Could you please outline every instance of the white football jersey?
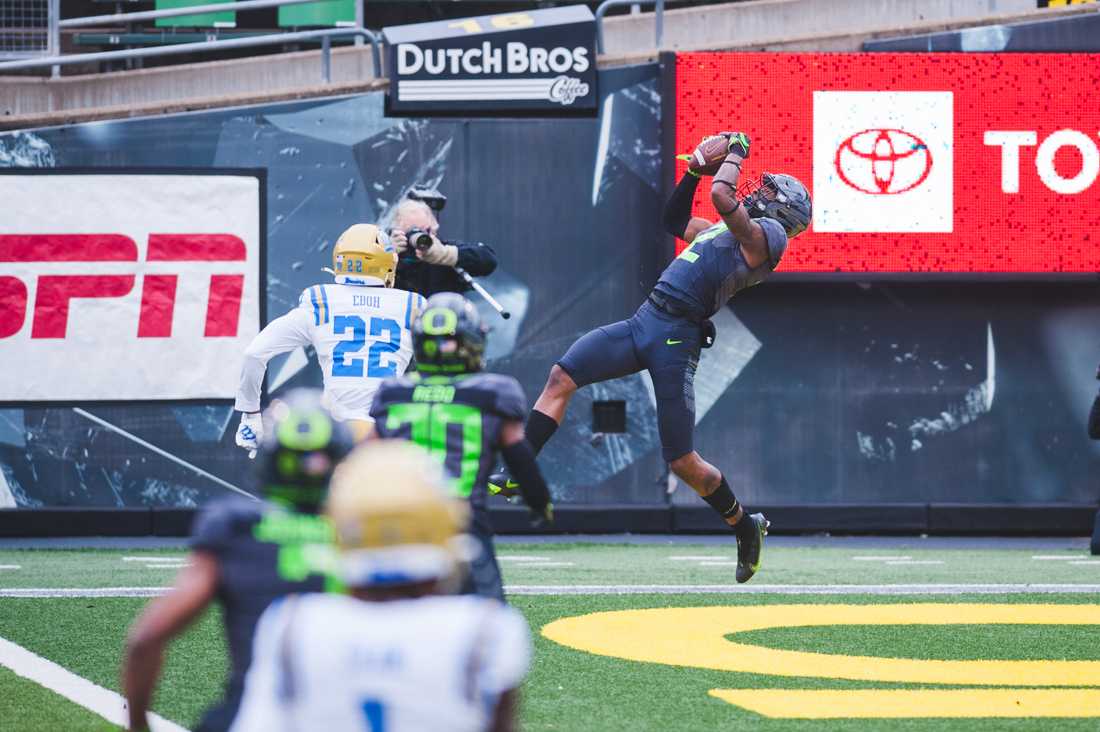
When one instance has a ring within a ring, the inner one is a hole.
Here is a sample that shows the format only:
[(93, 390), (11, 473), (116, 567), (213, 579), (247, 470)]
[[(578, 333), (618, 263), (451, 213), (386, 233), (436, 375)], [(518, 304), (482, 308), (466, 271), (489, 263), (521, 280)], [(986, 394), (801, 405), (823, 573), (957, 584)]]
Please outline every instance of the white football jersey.
[(256, 629), (252, 662), (247, 674), (244, 695), (231, 732), (315, 731), (332, 732), (452, 732), (487, 730), (502, 693), (519, 687), (529, 668), (531, 653), (530, 633), (524, 618), (512, 607), (478, 596), (435, 596), (371, 603), (335, 593), (289, 596), (267, 608)]
[(424, 298), (417, 294), (395, 289), (344, 284), (320, 284), (303, 290), (297, 308), (268, 324), (254, 339), (247, 349), (235, 409), (247, 412), (258, 412), (261, 386), (267, 363), (274, 355), (312, 344), (316, 351), (323, 375), (327, 406), (337, 420), (370, 420), (369, 411), (377, 388), (384, 379), (403, 375), (413, 355), (411, 324), (423, 306)]

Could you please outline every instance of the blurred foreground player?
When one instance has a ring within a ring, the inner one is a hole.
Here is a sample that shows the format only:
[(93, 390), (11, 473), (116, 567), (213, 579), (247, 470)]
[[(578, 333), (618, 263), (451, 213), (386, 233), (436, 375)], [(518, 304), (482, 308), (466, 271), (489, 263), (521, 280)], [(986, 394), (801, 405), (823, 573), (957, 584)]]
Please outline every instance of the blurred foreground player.
[[(764, 280), (778, 264), (790, 239), (804, 231), (811, 221), (811, 199), (804, 185), (789, 175), (764, 173), (762, 179), (743, 187), (737, 197), (742, 161), (749, 156), (749, 138), (743, 133), (724, 133), (703, 139), (692, 155), (688, 170), (666, 205), (663, 219), (667, 230), (690, 245), (665, 269), (651, 294), (631, 318), (595, 329), (576, 341), (552, 368), (548, 380), (527, 421), (526, 437), (537, 453), (560, 425), (571, 397), (579, 387), (647, 370), (652, 377), (663, 456), (674, 473), (698, 493), (735, 530), (738, 548), (737, 582), (747, 582), (758, 569), (768, 522), (762, 514), (745, 513), (722, 473), (693, 450), (695, 411), (693, 382), (701, 348), (712, 346), (715, 330), (709, 319), (737, 293)], [(701, 175), (714, 175), (710, 198), (722, 221), (715, 223), (691, 216), (691, 205)], [(508, 475), (493, 476), (493, 485), (510, 487)]]
[(409, 440), (429, 450), (442, 464), (458, 497), (469, 499), (472, 509), (471, 532), (481, 546), (481, 553), (473, 560), (465, 591), (504, 601), (503, 586), (493, 547), (492, 531), (487, 512), (487, 478), (499, 454), (522, 485), (523, 498), (539, 520), (552, 521), (552, 509), (548, 489), (524, 435), (523, 417), (528, 405), (520, 384), (510, 376), (483, 372), (486, 331), (474, 306), (459, 294), (442, 292), (427, 299), (424, 311), (412, 326), (418, 373), (404, 378), (387, 380), (379, 389), (371, 411), (377, 435)]
[(336, 472), (326, 510), (336, 533), (338, 573), (351, 595), (325, 594), (290, 596), (272, 605), (260, 622), (240, 713), (232, 728), (234, 732), (320, 731), (325, 732), (447, 732), (514, 729), (519, 687), (530, 665), (530, 633), (522, 616), (512, 608), (484, 597), (439, 595), (459, 571), (463, 549), (459, 534), (467, 521), (465, 505), (448, 496), (441, 468), (421, 449), (403, 442), (379, 441), (360, 446)]
[(332, 531), (326, 519), (318, 515), (334, 466), (351, 448), (351, 435), (322, 408), (319, 390), (296, 390), (273, 402), (265, 414), (269, 426), (260, 448), (261, 489), (266, 500), (262, 502), (236, 497), (210, 502), (196, 520), (187, 566), (179, 574), (169, 594), (152, 601), (130, 629), (122, 674), (132, 730), (146, 730), (146, 716), (161, 667), (165, 647), (214, 602), (220, 603), (230, 658), (230, 671), (222, 702), (206, 713), (198, 729), (202, 732), (228, 729), (236, 713), (251, 657), (253, 634), (258, 620), (271, 601), (288, 593), (323, 590), (326, 580), (311, 569), (324, 561), (316, 555), (331, 552)]
[(297, 307), (264, 327), (246, 349), (240, 384), (234, 407), (242, 413), (235, 444), (253, 452), (262, 437), (263, 425), (259, 415), (261, 388), (268, 361), (276, 355), (311, 344), (316, 351), (324, 382), (326, 404), (336, 419), (347, 422), (357, 438), (363, 438), (369, 430), (369, 411), (376, 389), (383, 379), (404, 374), (412, 355), (409, 328), (424, 300), (420, 295), (393, 288), (398, 257), (385, 234), (374, 224), (355, 224), (344, 232), (333, 247), (333, 268), (326, 270), (336, 278), (334, 283), (316, 285), (303, 290)]

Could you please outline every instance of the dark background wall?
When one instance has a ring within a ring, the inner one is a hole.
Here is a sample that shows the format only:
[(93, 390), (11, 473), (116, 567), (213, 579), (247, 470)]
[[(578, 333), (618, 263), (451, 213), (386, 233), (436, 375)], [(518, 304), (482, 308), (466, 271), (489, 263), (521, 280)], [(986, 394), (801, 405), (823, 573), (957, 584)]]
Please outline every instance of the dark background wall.
[[(700, 416), (695, 445), (724, 471), (746, 502), (772, 504), (1097, 502), (1100, 449), (1086, 439), (1084, 426), (1100, 349), (1100, 290), (1093, 280), (1034, 282), (781, 280), (740, 294), (717, 318), (719, 343), (705, 354), (696, 384)], [(669, 243), (659, 232), (662, 184), (661, 86), (656, 65), (602, 72), (600, 116), (594, 119), (386, 119), (380, 94), (38, 130), (0, 136), (0, 164), (21, 167), (114, 166), (266, 167), (268, 171), (268, 314), (273, 318), (294, 305), (302, 288), (322, 280), (333, 240), (350, 223), (382, 218), (412, 184), (435, 183), (451, 198), (442, 220), (444, 236), (485, 241), (498, 249), (502, 269), (486, 283), (518, 315), (507, 323), (494, 316), (490, 368), (516, 375), (534, 399), (551, 364), (576, 337), (599, 324), (630, 316), (668, 259)], [(70, 405), (6, 406), (0, 409), (0, 468), (10, 499), (20, 507), (80, 506), (125, 507), (193, 507), (227, 490), (208, 478), (89, 420)], [(684, 486), (672, 493), (657, 441), (652, 396), (642, 375), (584, 389), (542, 459), (559, 504), (698, 504)], [(234, 485), (249, 487), (251, 466), (232, 442), (237, 419), (227, 404), (83, 406), (90, 413)], [(620, 435), (592, 435), (591, 400), (625, 400), (629, 431)], [(285, 387), (321, 383), (316, 363), (288, 372), (279, 358), (270, 365)]]

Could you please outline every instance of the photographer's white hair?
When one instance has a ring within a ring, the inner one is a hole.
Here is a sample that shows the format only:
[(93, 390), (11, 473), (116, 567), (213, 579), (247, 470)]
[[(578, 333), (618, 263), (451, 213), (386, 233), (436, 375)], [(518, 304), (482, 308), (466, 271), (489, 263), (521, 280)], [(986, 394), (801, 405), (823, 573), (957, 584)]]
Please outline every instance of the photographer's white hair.
[(410, 199), (403, 199), (384, 217), (386, 230), (397, 227), (398, 222), (408, 215), (414, 212), (426, 212), (433, 224), (439, 224), (435, 214), (429, 206), (422, 201)]

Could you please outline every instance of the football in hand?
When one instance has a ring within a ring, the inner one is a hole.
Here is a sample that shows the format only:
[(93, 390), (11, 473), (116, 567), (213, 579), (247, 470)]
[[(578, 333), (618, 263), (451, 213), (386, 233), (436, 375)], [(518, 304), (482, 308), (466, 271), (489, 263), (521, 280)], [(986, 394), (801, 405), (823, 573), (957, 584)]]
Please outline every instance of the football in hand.
[(689, 167), (695, 173), (701, 175), (715, 175), (728, 154), (729, 138), (723, 134), (706, 136), (695, 149), (691, 156)]

